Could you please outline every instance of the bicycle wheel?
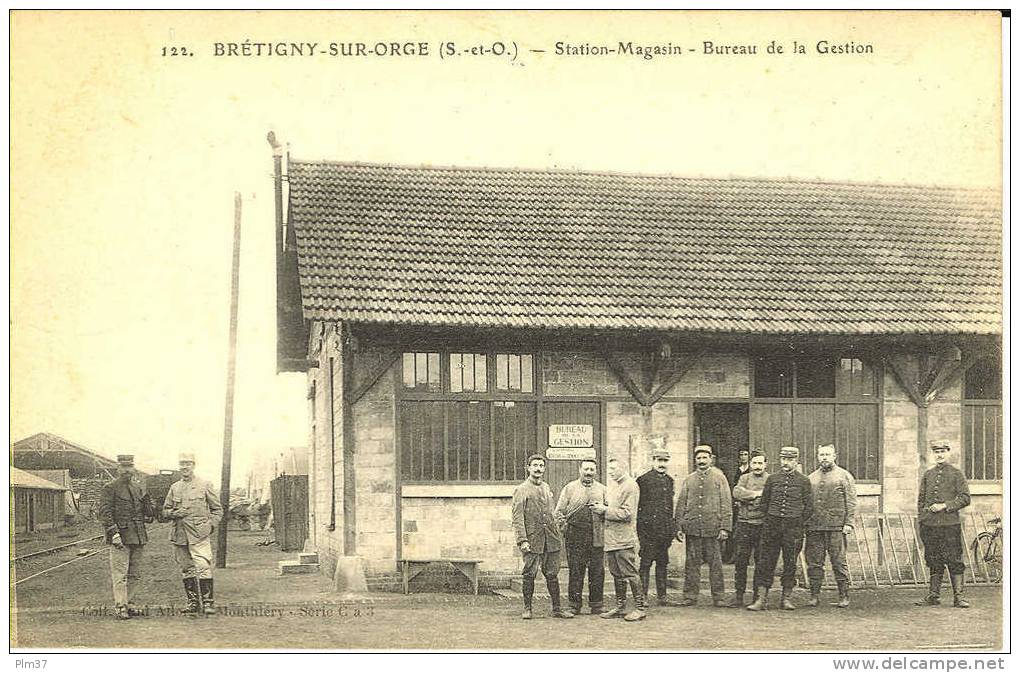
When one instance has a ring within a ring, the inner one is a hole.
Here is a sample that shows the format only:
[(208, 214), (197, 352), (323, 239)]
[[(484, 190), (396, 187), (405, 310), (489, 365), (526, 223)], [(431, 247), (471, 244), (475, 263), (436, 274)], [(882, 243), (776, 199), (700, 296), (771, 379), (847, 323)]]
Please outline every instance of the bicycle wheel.
[(991, 533), (985, 530), (977, 535), (971, 545), (975, 576), (983, 575), (988, 582), (996, 582), (1001, 581), (1001, 548), (999, 552), (998, 568), (993, 561), (995, 557), (994, 549), (996, 537)]

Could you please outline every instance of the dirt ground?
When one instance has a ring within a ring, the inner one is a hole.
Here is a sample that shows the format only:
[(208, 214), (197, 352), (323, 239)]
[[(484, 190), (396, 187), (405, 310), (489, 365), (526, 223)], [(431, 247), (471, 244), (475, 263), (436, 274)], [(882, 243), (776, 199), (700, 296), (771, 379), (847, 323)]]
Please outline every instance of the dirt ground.
[[(228, 569), (216, 571), (218, 615), (203, 619), (172, 615), (172, 608), (181, 606), (183, 596), (164, 533), (148, 547), (140, 601), (150, 605), (150, 616), (121, 622), (102, 611), (110, 606), (109, 571), (105, 553), (84, 561), (71, 573), (55, 572), (17, 586), (17, 611), (13, 619), (14, 648), (159, 648), (466, 649), (598, 649), (737, 650), (741, 649), (828, 650), (997, 649), (1001, 640), (1001, 590), (997, 587), (970, 587), (967, 593), (974, 607), (966, 611), (949, 607), (923, 608), (912, 606), (922, 589), (854, 590), (850, 610), (827, 607), (760, 613), (708, 607), (707, 595), (701, 606), (690, 608), (653, 608), (646, 620), (634, 624), (583, 615), (569, 621), (548, 618), (548, 599), (536, 600), (536, 620), (519, 620), (520, 600), (491, 596), (374, 593), (348, 600), (331, 591), (328, 578), (318, 575), (276, 575), (276, 561), (295, 558), (272, 547), (254, 547), (261, 533), (232, 533)], [(807, 595), (798, 590), (794, 601), (802, 605)]]

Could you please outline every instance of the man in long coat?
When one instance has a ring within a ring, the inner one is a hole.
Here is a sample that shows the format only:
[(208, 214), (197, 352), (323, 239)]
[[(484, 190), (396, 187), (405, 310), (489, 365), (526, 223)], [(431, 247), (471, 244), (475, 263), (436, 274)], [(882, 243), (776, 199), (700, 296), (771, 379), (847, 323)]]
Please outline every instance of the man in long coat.
[(174, 547), (174, 556), (180, 570), (188, 602), (185, 613), (193, 615), (200, 613), (199, 600), (201, 596), (201, 609), (206, 614), (215, 614), (212, 568), (212, 553), (211, 536), (223, 513), (219, 499), (210, 483), (194, 475), (195, 459), (193, 453), (181, 453), (179, 460), (181, 479), (170, 486), (163, 507), (163, 516), (173, 522), (170, 539)]
[(818, 468), (809, 475), (814, 501), (813, 515), (806, 525), (805, 555), (811, 595), (807, 606), (817, 607), (824, 578), (824, 561), (827, 553), (836, 580), (839, 598), (833, 605), (842, 608), (850, 607), (849, 592), (850, 577), (846, 554), (846, 538), (854, 532), (854, 519), (857, 507), (856, 485), (853, 475), (836, 464), (836, 449), (832, 444), (817, 447)]
[(658, 605), (672, 605), (667, 595), (667, 573), (669, 561), (669, 550), (676, 532), (673, 518), (674, 490), (674, 478), (667, 473), (670, 456), (668, 449), (656, 447), (652, 452), (652, 468), (636, 479), (640, 495), (637, 516), (637, 529), (640, 561), (639, 572), (646, 604), (649, 590), (651, 565), (655, 564), (655, 578)]
[(711, 593), (715, 607), (727, 607), (722, 568), (721, 543), (728, 539), (732, 525), (732, 497), (726, 476), (719, 469), (712, 466), (713, 449), (707, 445), (700, 445), (694, 448), (695, 470), (684, 480), (677, 499), (675, 518), (677, 540), (686, 540), (685, 578), (683, 606), (695, 606), (700, 590), (700, 568), (702, 563), (709, 563)]
[(565, 485), (560, 494), (555, 513), (562, 526), (569, 574), (568, 585), (568, 598), (569, 608), (574, 615), (580, 614), (582, 602), (582, 590), (586, 573), (588, 578), (590, 612), (594, 615), (602, 614), (604, 606), (604, 576), (605, 571), (603, 518), (593, 513), (589, 504), (606, 502), (606, 487), (596, 480), (597, 464), (593, 459), (581, 460), (579, 467), (579, 478)]
[(148, 541), (145, 524), (154, 521), (155, 509), (147, 492), (135, 476), (133, 455), (118, 455), (117, 478), (102, 488), (98, 510), (98, 516), (105, 530), (106, 542), (111, 545), (110, 562), (113, 593), (118, 617), (125, 619), (143, 614), (134, 601), (138, 588), (144, 546)]

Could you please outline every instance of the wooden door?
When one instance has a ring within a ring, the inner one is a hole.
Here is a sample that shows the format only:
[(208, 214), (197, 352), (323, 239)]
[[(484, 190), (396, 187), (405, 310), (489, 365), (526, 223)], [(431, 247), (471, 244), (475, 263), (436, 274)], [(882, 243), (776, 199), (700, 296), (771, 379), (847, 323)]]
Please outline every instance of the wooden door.
[[(542, 453), (547, 456), (546, 477), (556, 499), (567, 483), (578, 478), (578, 469), (582, 457), (592, 456), (599, 466), (598, 481), (605, 483), (601, 425), (601, 405), (597, 402), (543, 402), (541, 447)], [(581, 456), (576, 458), (566, 456)]]

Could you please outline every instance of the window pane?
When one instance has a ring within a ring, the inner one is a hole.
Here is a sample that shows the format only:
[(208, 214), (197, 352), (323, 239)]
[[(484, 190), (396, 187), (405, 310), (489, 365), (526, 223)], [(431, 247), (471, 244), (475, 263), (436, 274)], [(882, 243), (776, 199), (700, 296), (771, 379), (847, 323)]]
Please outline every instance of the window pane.
[(415, 382), (416, 386), (423, 385), (427, 385), (428, 381), (428, 359), (421, 353), (417, 353), (415, 356)]
[(792, 361), (787, 358), (761, 358), (755, 362), (755, 396), (770, 398), (784, 398), (793, 396), (793, 370)]
[(963, 457), (965, 475), (970, 479), (983, 480), (1002, 480), (1003, 464), (1003, 451), (1001, 434), (1001, 407), (997, 404), (978, 405), (966, 403), (963, 407)]
[(807, 358), (796, 360), (796, 396), (800, 398), (830, 398), (835, 397), (835, 376), (836, 364), (835, 360), (826, 358)]
[(533, 359), (532, 355), (521, 355), (521, 371), (522, 379), (521, 388), (522, 392), (530, 393), (533, 392), (534, 387), (533, 380)]
[(511, 354), (509, 356), (509, 388), (512, 390), (521, 390), (521, 377), (520, 356)]
[(475, 372), (474, 373), (476, 391), (483, 392), (487, 390), (486, 354), (476, 354), (474, 361)]
[(462, 375), (463, 360), (461, 354), (450, 354), (450, 392), (460, 392), (462, 389)]
[(998, 358), (986, 358), (979, 361), (970, 367), (965, 374), (965, 399), (1001, 399), (1001, 364)]
[(415, 353), (403, 353), (403, 382), (405, 387), (410, 388), (415, 388)]
[(837, 448), (837, 463), (849, 471), (858, 480), (877, 481), (879, 477), (878, 410), (877, 406), (872, 404), (842, 405), (835, 405), (835, 444)]
[(433, 391), (438, 391), (441, 389), (440, 384), (440, 359), (438, 353), (428, 353), (428, 390)]
[(874, 398), (877, 392), (876, 387), (876, 377), (873, 369), (868, 363), (856, 358), (841, 358), (835, 372), (836, 382), (836, 396), (842, 398), (852, 397), (861, 398)]
[(508, 379), (509, 371), (508, 356), (505, 354), (496, 354), (496, 386), (497, 390), (508, 390)]

